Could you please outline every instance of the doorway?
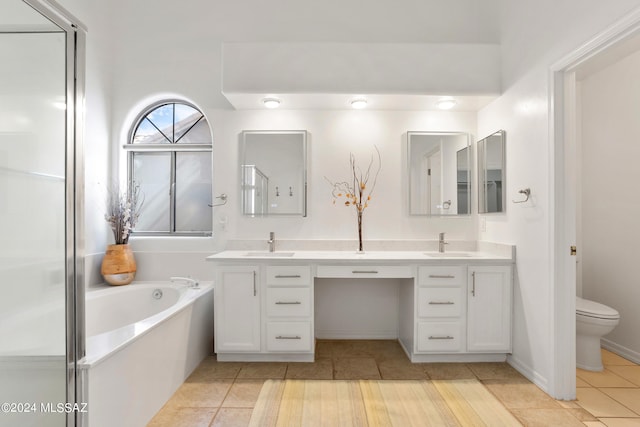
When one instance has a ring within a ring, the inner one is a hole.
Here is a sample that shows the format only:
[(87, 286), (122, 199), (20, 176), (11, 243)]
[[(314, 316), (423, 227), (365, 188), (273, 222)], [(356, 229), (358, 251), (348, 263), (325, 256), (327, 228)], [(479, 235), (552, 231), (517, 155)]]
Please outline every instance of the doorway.
[(555, 330), (553, 356), (554, 382), (551, 387), (552, 395), (559, 399), (574, 399), (576, 390), (575, 375), (575, 336), (576, 256), (570, 248), (576, 245), (577, 233), (579, 166), (577, 160), (578, 140), (580, 133), (578, 114), (579, 110), (578, 79), (581, 73), (588, 73), (607, 66), (637, 48), (640, 32), (640, 8), (624, 18), (578, 49), (566, 56), (551, 67), (552, 75), (550, 93), (552, 104), (551, 128), (553, 157), (553, 206), (553, 226), (554, 244), (552, 258)]

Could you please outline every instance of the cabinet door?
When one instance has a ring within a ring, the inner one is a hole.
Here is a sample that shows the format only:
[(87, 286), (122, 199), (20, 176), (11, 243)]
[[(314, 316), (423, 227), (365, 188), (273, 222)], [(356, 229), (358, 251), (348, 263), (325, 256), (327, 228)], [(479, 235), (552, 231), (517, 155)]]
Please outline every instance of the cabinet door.
[(511, 352), (512, 278), (512, 270), (510, 266), (470, 266), (468, 270), (468, 316), (467, 347), (469, 352)]
[(261, 329), (260, 310), (260, 287), (257, 267), (243, 266), (224, 267), (217, 267), (215, 287), (215, 342), (216, 352), (229, 352), (260, 351), (261, 338), (260, 333)]

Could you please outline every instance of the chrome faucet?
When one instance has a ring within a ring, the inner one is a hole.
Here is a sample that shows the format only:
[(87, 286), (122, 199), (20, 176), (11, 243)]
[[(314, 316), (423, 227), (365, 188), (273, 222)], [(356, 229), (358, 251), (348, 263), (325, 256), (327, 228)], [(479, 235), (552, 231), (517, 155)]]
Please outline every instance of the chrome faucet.
[(445, 234), (446, 233), (442, 232), (440, 233), (439, 234), (439, 243), (438, 250), (440, 253), (444, 253), (445, 251), (445, 245), (447, 245), (449, 243), (445, 241)]
[(275, 242), (276, 244), (275, 236), (275, 232), (270, 232), (269, 240), (267, 242), (269, 245), (269, 252), (274, 252), (275, 250)]
[(188, 284), (190, 288), (199, 288), (199, 282), (189, 277), (182, 277), (176, 276), (178, 277), (171, 277), (170, 280), (172, 282), (180, 281)]

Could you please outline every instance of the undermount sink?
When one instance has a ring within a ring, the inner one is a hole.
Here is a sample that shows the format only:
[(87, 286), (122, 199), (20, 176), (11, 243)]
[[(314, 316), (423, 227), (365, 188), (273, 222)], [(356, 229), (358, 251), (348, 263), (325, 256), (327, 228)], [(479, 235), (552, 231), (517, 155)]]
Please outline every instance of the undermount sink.
[(280, 252), (258, 251), (254, 251), (252, 252), (248, 252), (244, 255), (246, 256), (253, 257), (290, 257), (294, 255), (294, 252)]
[(467, 257), (471, 257), (472, 255), (471, 253), (467, 252), (425, 252), (425, 256), (426, 255), (430, 257), (443, 258), (452, 258)]

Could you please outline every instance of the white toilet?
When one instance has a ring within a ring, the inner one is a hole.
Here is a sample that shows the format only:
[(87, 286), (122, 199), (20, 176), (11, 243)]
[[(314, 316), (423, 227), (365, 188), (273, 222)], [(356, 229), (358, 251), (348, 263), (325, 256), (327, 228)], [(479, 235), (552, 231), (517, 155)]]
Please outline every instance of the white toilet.
[(619, 322), (620, 316), (616, 310), (603, 304), (577, 297), (576, 298), (576, 366), (579, 368), (592, 371), (603, 371), (600, 346), (600, 341), (601, 337), (611, 332)]

